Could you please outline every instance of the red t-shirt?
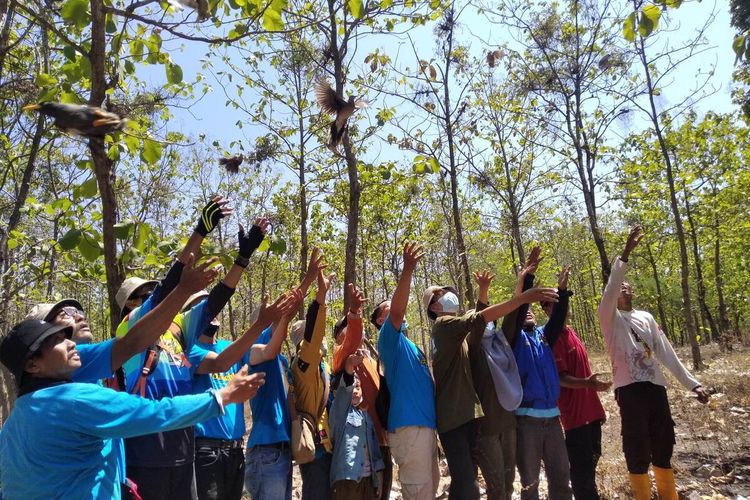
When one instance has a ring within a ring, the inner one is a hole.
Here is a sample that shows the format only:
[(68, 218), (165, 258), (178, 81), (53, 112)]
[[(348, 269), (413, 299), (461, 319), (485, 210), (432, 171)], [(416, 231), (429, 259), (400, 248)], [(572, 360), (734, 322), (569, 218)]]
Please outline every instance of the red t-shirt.
[[(561, 415), (562, 426), (566, 431), (580, 427), (599, 420), (606, 420), (606, 415), (596, 390), (590, 389), (573, 389), (561, 387), (558, 405)], [(553, 352), (559, 374), (566, 374), (579, 378), (587, 378), (592, 374), (586, 350), (584, 346), (574, 330), (567, 325), (562, 331), (559, 338), (554, 347)]]

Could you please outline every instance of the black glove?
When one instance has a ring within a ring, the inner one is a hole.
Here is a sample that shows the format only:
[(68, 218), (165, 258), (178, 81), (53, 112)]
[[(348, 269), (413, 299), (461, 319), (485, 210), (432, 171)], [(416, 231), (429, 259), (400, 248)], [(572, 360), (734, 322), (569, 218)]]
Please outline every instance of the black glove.
[(203, 207), (198, 223), (195, 230), (204, 237), (213, 230), (224, 216), (222, 212), (222, 207), (214, 201), (210, 201), (207, 205)]
[(241, 225), (238, 235), (239, 247), (238, 256), (235, 263), (243, 267), (247, 267), (249, 259), (253, 252), (259, 247), (265, 236), (259, 226), (254, 225), (248, 233), (245, 232)]

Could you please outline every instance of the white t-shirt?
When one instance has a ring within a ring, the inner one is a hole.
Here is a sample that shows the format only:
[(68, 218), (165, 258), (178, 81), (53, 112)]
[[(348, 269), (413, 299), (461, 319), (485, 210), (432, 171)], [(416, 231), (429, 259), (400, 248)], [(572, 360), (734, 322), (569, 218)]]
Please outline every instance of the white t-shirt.
[(686, 389), (691, 390), (701, 384), (689, 372), (677, 356), (672, 346), (650, 313), (640, 310), (622, 311), (617, 308), (617, 302), (627, 269), (627, 263), (617, 258), (615, 262), (598, 310), (600, 324), (612, 365), (614, 389), (638, 382), (650, 382), (664, 386), (668, 384), (659, 364), (664, 365)]

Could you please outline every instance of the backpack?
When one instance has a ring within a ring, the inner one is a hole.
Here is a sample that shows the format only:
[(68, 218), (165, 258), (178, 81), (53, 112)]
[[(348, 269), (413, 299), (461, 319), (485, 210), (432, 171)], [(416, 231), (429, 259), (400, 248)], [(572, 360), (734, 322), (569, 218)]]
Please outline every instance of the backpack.
[[(297, 411), (291, 423), (291, 449), (293, 458), (299, 465), (308, 463), (314, 461), (316, 446), (320, 441), (320, 435), (318, 429), (318, 423), (324, 412), (330, 395), (330, 377), (324, 372), (322, 377), (323, 381), (323, 393), (316, 417), (306, 412)], [(293, 363), (298, 361), (295, 357)]]

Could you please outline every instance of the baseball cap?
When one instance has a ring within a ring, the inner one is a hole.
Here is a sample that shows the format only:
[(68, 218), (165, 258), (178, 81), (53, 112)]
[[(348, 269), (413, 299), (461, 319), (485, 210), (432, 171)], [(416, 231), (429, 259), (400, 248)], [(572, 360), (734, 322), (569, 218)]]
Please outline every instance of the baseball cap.
[(68, 298), (60, 301), (54, 304), (50, 303), (41, 303), (36, 305), (30, 310), (25, 319), (32, 319), (40, 321), (52, 322), (55, 318), (55, 313), (63, 307), (72, 306), (81, 311), (85, 310), (78, 300)]
[(73, 332), (72, 326), (58, 325), (34, 319), (26, 319), (15, 325), (0, 343), (0, 360), (20, 383), (24, 370), (26, 361), (38, 350), (45, 339), (58, 332), (65, 331), (67, 339), (71, 337)]
[(132, 294), (139, 288), (144, 285), (151, 285), (155, 287), (159, 282), (154, 280), (146, 280), (136, 277), (132, 277), (125, 280), (120, 287), (116, 295), (116, 301), (122, 315), (126, 302), (130, 299)]

